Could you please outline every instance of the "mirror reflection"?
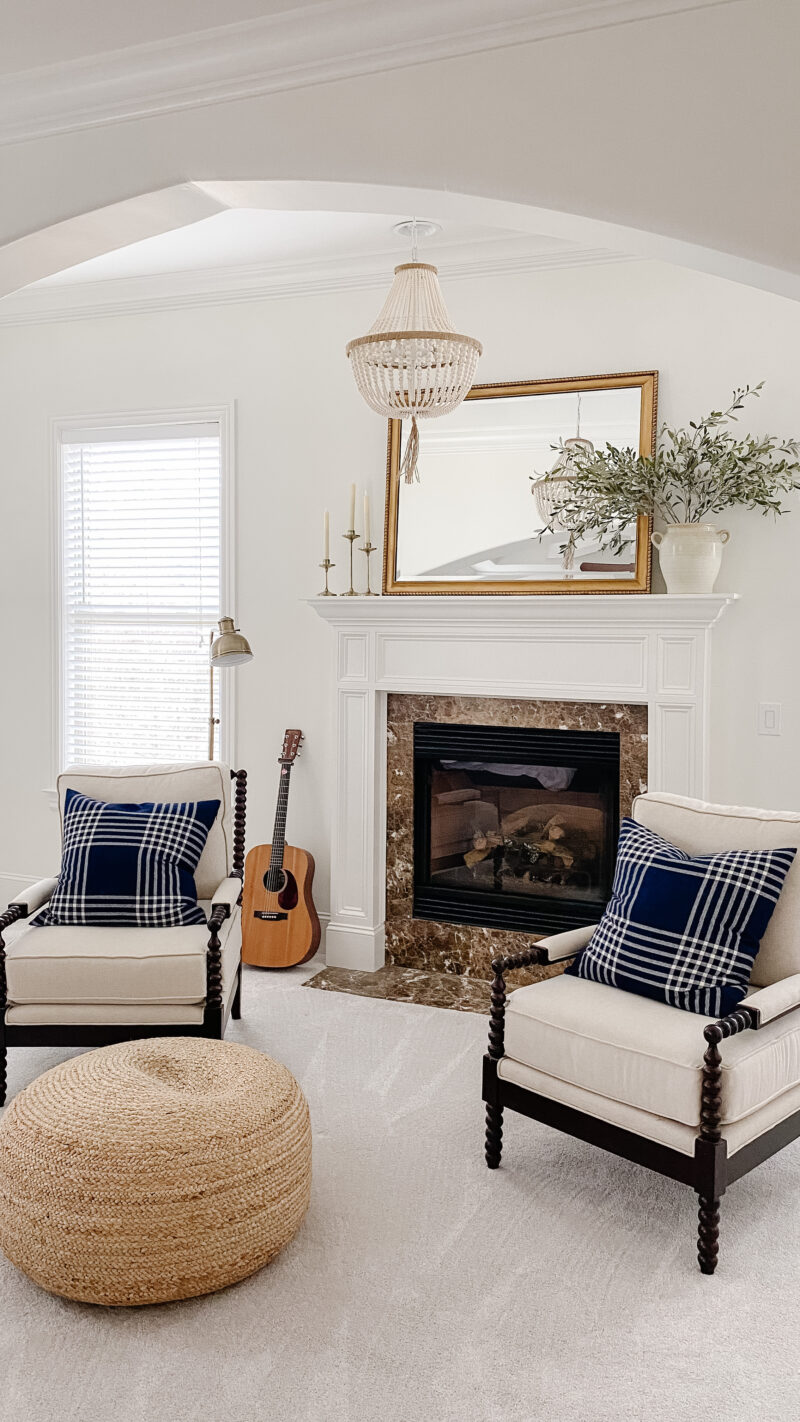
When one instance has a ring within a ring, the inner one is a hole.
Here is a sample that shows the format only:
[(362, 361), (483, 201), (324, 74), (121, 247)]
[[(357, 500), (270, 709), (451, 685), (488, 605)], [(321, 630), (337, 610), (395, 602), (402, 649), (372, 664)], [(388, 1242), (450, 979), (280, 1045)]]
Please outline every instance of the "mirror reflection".
[[(588, 441), (598, 450), (609, 444), (649, 451), (654, 413), (655, 375), (598, 378), (586, 383), (567, 381), (518, 386), (477, 387), (452, 415), (420, 424), (419, 482), (407, 484), (398, 480), (405, 428), (395, 421), (390, 442), (389, 538), (386, 591), (495, 590), (491, 585), (525, 584), (528, 592), (541, 585), (573, 584), (563, 590), (597, 590), (598, 584), (626, 585), (629, 591), (646, 585), (647, 555), (639, 545), (643, 530), (631, 526), (629, 544), (616, 556), (591, 539), (571, 545), (567, 529), (544, 533), (557, 479), (569, 476), (569, 464), (560, 448)], [(614, 384), (616, 378), (636, 383)]]

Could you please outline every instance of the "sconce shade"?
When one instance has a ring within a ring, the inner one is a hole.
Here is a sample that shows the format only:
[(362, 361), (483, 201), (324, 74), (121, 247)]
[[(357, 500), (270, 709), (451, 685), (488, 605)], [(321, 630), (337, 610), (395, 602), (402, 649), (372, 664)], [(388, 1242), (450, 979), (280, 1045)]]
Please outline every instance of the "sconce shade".
[(252, 660), (253, 654), (247, 640), (234, 626), (233, 618), (224, 617), (219, 620), (220, 635), (213, 641), (210, 651), (210, 659), (212, 666), (222, 666), (229, 667)]

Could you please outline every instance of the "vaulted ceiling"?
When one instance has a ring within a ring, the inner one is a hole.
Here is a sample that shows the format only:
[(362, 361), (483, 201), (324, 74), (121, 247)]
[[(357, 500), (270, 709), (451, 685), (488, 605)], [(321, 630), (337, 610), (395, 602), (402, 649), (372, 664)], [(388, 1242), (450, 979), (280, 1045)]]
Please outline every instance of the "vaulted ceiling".
[[(795, 0), (443, 0), (320, 0), (287, 10), (280, 0), (229, 0), (223, 27), (209, 0), (147, 1), (134, 7), (120, 0), (4, 0), (0, 94), (0, 289), (6, 290), (116, 247), (210, 216), (231, 203), (210, 196), (223, 182), (335, 184), (423, 194), (461, 205), (459, 220), (483, 225), (491, 201), (493, 225), (678, 261), (789, 294), (800, 292), (800, 192), (795, 173), (800, 124), (796, 56), (800, 49), (800, 7)], [(404, 199), (349, 202), (350, 212), (410, 211)]]

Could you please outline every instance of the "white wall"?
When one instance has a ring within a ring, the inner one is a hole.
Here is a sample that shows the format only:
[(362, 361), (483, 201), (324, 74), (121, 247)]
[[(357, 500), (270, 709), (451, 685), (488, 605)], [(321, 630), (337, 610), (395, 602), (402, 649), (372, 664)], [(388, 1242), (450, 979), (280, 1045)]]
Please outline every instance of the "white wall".
[[(257, 656), (239, 675), (238, 761), (251, 772), (249, 843), (269, 839), (276, 788), (276, 759), (284, 726), (302, 725), (308, 738), (294, 781), (288, 835), (318, 857), (318, 906), (326, 908), (332, 731), (331, 633), (301, 601), (318, 591), (321, 513), (327, 504), (341, 527), (349, 479), (368, 485), (379, 509), (383, 490), (386, 430), (359, 400), (344, 355), (344, 343), (372, 320), (381, 294), (361, 291), (321, 297), (236, 304), (142, 316), (0, 329), (3, 460), (0, 479), (3, 734), (0, 755), (0, 890), (17, 888), (10, 877), (36, 877), (57, 867), (57, 825), (43, 791), (51, 782), (50, 544), (47, 531), (50, 479), (49, 420), (56, 416), (237, 401), (238, 439), (238, 611)], [(766, 392), (749, 417), (752, 427), (788, 435), (800, 432), (797, 374), (800, 306), (781, 298), (655, 263), (631, 264), (451, 283), (445, 293), (456, 323), (485, 342), (478, 378), (486, 381), (659, 368), (661, 416), (680, 422), (724, 404), (734, 384), (767, 379)], [(718, 587), (743, 594), (716, 632), (712, 795), (718, 800), (800, 808), (800, 674), (795, 649), (800, 582), (800, 518), (796, 513), (777, 524), (739, 513), (723, 519), (733, 534)], [(755, 735), (757, 701), (783, 702), (783, 735), (772, 739)], [(342, 587), (345, 543), (335, 537), (336, 585)]]

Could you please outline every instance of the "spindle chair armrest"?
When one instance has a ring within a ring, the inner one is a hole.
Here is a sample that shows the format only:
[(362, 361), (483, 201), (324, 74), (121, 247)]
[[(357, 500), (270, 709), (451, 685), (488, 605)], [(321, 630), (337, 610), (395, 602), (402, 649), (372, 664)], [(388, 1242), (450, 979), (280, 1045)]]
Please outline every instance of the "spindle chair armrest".
[(242, 898), (242, 881), (237, 877), (229, 877), (223, 880), (215, 892), (212, 899), (212, 909), (222, 905), (226, 906), (230, 914)]
[(753, 1019), (751, 1025), (757, 1029), (800, 1006), (800, 974), (793, 974), (770, 985), (755, 991), (740, 1006), (748, 1011)]
[(40, 909), (50, 900), (58, 882), (56, 877), (42, 879), (29, 886), (10, 901), (9, 907), (17, 906), (23, 909), (22, 917), (27, 917)]

